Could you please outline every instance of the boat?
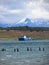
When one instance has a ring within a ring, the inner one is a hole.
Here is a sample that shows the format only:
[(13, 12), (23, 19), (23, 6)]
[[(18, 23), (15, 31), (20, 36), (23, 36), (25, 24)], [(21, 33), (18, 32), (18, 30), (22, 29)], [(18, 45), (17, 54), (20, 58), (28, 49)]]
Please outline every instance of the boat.
[(32, 40), (32, 38), (30, 36), (29, 38), (24, 35), (25, 36), (19, 36), (18, 39), (19, 41), (23, 41)]

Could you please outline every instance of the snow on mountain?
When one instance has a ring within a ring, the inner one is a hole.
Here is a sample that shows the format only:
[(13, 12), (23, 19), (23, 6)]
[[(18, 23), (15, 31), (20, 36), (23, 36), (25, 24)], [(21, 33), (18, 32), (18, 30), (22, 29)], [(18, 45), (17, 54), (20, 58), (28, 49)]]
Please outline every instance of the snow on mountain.
[(33, 19), (27, 18), (25, 19), (26, 18), (23, 19), (19, 21), (17, 21), (19, 22), (14, 25), (17, 26), (24, 26), (37, 27), (49, 27), (49, 20), (45, 19)]
[(49, 20), (45, 19), (35, 19), (34, 22), (35, 26), (42, 27), (49, 27)]
[(49, 27), (49, 20), (45, 19), (40, 19), (42, 18), (36, 19), (25, 18), (13, 24), (8, 24), (0, 22), (0, 27), (8, 27), (15, 26), (13, 27), (20, 26), (24, 26), (37, 27)]
[(15, 26), (32, 26), (33, 24), (34, 23), (30, 20), (32, 19), (26, 18), (25, 20), (25, 18), (21, 20), (16, 23)]

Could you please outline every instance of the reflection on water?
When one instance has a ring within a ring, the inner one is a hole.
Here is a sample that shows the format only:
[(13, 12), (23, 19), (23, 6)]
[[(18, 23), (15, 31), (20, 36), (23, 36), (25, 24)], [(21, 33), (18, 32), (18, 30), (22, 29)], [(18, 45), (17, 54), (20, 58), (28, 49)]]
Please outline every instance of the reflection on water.
[[(7, 41), (1, 41), (0, 39), (0, 65), (49, 65), (49, 40), (40, 40), (26, 41), (22, 41), (22, 42), (14, 40), (12, 41), (13, 40)], [(5, 49), (6, 49), (6, 50), (5, 51)]]

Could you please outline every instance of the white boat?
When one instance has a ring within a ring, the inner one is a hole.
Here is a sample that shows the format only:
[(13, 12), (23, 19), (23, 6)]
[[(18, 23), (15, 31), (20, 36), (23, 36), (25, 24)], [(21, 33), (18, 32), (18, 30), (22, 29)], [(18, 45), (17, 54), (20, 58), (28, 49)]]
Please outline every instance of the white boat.
[(18, 40), (22, 41), (31, 40), (33, 39), (30, 37), (29, 38), (25, 36), (19, 36)]

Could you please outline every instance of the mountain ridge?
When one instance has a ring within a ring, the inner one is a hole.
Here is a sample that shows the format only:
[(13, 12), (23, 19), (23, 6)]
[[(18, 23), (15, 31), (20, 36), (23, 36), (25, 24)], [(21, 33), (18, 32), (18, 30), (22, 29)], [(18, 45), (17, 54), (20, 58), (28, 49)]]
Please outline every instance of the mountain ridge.
[(13, 24), (12, 23), (10, 24), (0, 22), (0, 27), (12, 27), (15, 26), (13, 27), (19, 26), (23, 26), (36, 27), (49, 27), (49, 20), (45, 19), (35, 19), (25, 18)]
[(49, 27), (49, 20), (45, 19), (33, 19), (27, 18), (22, 21), (15, 24), (17, 26), (24, 26), (37, 27)]

